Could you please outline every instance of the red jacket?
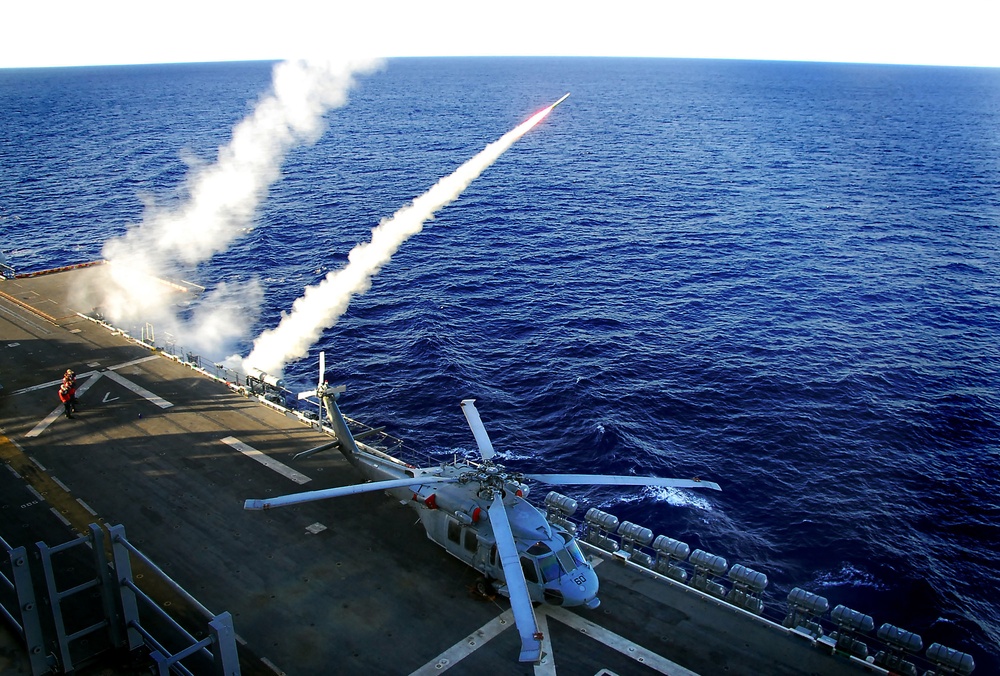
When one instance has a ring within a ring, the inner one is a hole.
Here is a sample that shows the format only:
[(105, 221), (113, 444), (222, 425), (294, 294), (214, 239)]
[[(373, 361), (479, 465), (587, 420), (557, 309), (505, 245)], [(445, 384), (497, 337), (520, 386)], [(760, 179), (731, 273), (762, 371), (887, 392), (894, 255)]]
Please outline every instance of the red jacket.
[(59, 396), (60, 400), (64, 403), (68, 402), (72, 400), (75, 394), (75, 388), (71, 387), (60, 387), (59, 392)]

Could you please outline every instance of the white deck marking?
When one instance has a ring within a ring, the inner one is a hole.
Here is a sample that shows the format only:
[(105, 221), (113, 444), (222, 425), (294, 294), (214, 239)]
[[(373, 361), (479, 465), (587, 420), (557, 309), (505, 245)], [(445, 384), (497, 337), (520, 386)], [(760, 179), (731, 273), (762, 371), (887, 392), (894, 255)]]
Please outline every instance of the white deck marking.
[[(553, 649), (549, 635), (547, 617), (555, 619), (587, 636), (660, 673), (670, 676), (699, 676), (695, 673), (623, 637), (560, 607), (543, 605), (535, 609), (539, 629), (543, 634), (541, 663), (534, 665), (535, 676), (551, 676), (557, 673)], [(503, 631), (515, 626), (512, 611), (508, 610), (413, 672), (410, 676), (428, 676), (441, 673), (449, 669)]]
[[(50, 381), (37, 385), (24, 388), (11, 392), (10, 395), (16, 395), (43, 389), (60, 385), (63, 381), (62, 379)], [(95, 371), (88, 371), (88, 372), (76, 375), (78, 380), (82, 380), (95, 374)]]
[(50, 510), (64, 525), (68, 527), (72, 527), (71, 522), (65, 517), (56, 509), (53, 506)]
[[(55, 421), (64, 410), (64, 406), (60, 404), (31, 430), (24, 437), (37, 437), (50, 425)], [(77, 389), (77, 394), (82, 395), (101, 377), (101, 373), (97, 372)]]
[[(101, 372), (88, 372), (77, 377), (81, 379), (90, 376), (77, 390), (77, 396), (81, 396), (104, 374), (115, 382), (150, 401), (163, 409), (173, 407), (172, 403), (165, 400), (117, 373), (109, 370)], [(63, 413), (64, 407), (60, 404), (31, 430), (24, 437), (37, 437)], [(154, 359), (159, 357), (154, 355), (111, 367), (112, 369), (119, 368)], [(60, 380), (17, 391), (14, 394), (45, 388), (63, 382)]]
[(272, 662), (266, 658), (260, 658), (260, 661), (273, 671), (276, 674), (280, 676), (285, 676), (285, 672), (283, 671)]
[(3, 306), (0, 306), (0, 311), (1, 311), (17, 320), (34, 328), (46, 334), (50, 334), (53, 332), (47, 328), (37, 324), (20, 314), (12, 311)]
[[(50, 381), (37, 385), (24, 388), (10, 392), (11, 396), (30, 392), (60, 385), (62, 383), (62, 379)], [(109, 367), (109, 370), (116, 370), (139, 364), (148, 361), (159, 358), (159, 355), (151, 355), (120, 364)], [(93, 375), (97, 371), (89, 371), (77, 375), (77, 380), (82, 380)], [(88, 366), (93, 367), (100, 366), (91, 362)]]
[(233, 437), (227, 437), (220, 440), (240, 452), (274, 471), (299, 484), (304, 484), (312, 480), (311, 478), (304, 475), (250, 446)]
[(556, 676), (556, 669), (555, 658), (549, 633), (547, 618), (545, 612), (536, 612), (536, 622), (537, 628), (542, 636), (540, 643), (541, 650), (539, 663), (534, 666), (534, 676)]
[(699, 676), (695, 673), (617, 634), (583, 618), (563, 608), (552, 606), (545, 606), (545, 613), (551, 617), (592, 638), (628, 657), (660, 673), (672, 676)]
[(173, 404), (165, 400), (146, 389), (113, 371), (109, 370), (103, 373), (109, 378), (160, 407), (162, 410), (173, 406)]
[(450, 668), (505, 630), (514, 626), (513, 613), (509, 609), (486, 624), (475, 632), (445, 651), (435, 658), (413, 672), (410, 676), (427, 676), (440, 673)]
[(116, 370), (124, 368), (146, 362), (152, 360), (160, 358), (159, 355), (154, 354), (133, 360), (120, 364), (108, 367), (110, 371), (111, 370)]
[(89, 506), (82, 498), (76, 498), (77, 502), (93, 516), (97, 516), (96, 511)]

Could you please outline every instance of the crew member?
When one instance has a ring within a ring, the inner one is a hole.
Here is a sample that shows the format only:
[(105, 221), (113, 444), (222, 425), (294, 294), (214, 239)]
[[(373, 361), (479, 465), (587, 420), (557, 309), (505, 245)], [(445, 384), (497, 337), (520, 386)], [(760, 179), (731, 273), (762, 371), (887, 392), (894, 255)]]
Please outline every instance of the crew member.
[(63, 383), (69, 385), (71, 396), (71, 404), (72, 412), (76, 412), (77, 408), (76, 390), (77, 388), (75, 375), (75, 371), (71, 369), (67, 369), (63, 378)]
[(75, 401), (75, 387), (64, 381), (60, 387), (59, 392), (59, 397), (64, 406), (66, 418), (73, 418), (72, 413), (75, 409), (74, 403)]

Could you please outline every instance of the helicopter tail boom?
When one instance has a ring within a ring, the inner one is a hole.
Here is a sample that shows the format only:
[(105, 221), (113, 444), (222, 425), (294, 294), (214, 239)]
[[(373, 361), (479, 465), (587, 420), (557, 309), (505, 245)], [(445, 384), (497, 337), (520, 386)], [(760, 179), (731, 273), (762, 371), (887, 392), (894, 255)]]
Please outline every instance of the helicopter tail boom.
[(353, 466), (359, 466), (358, 454), (358, 448), (355, 440), (348, 427), (346, 422), (335, 401), (334, 396), (330, 395), (324, 395), (323, 400), (329, 416), (331, 425), (337, 438), (340, 443), (338, 447), (341, 452)]

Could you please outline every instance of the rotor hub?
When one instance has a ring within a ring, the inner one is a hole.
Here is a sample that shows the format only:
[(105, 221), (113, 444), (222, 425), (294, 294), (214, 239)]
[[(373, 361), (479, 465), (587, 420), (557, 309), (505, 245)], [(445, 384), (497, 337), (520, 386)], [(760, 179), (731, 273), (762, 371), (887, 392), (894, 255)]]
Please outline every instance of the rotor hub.
[(525, 479), (522, 474), (514, 472), (508, 472), (504, 466), (490, 461), (486, 461), (471, 471), (465, 472), (459, 477), (459, 483), (469, 483), (474, 482), (479, 484), (477, 495), (482, 498), (492, 500), (496, 494), (504, 495), (508, 486), (521, 487)]

